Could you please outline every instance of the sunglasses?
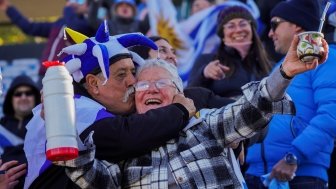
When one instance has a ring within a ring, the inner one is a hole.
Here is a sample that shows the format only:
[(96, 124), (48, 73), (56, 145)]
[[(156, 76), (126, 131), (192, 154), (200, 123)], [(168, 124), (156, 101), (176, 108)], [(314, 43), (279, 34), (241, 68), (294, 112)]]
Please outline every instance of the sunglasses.
[(29, 96), (33, 96), (34, 95), (33, 91), (18, 91), (14, 93), (13, 96), (16, 97), (21, 97), (22, 95)]
[(270, 25), (271, 28), (273, 32), (276, 30), (280, 23), (284, 22), (286, 21), (278, 18), (275, 19), (271, 20)]

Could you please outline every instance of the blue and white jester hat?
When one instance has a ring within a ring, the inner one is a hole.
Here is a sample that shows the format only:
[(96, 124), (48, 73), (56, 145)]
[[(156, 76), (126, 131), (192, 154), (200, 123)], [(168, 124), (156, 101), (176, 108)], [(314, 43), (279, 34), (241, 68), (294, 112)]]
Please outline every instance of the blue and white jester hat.
[(66, 63), (65, 65), (68, 70), (73, 77), (76, 82), (81, 82), (83, 78), (85, 78), (87, 74), (92, 73), (98, 69), (102, 71), (106, 83), (109, 77), (109, 66), (119, 60), (125, 58), (129, 58), (133, 57), (137, 63), (142, 62), (139, 56), (131, 52), (126, 48), (137, 45), (141, 45), (149, 47), (154, 50), (158, 49), (155, 43), (151, 40), (140, 33), (132, 33), (124, 34), (113, 36), (109, 36), (109, 31), (105, 20), (100, 26), (95, 36), (90, 38), (89, 38), (82, 34), (73, 30), (66, 28), (65, 30), (69, 35), (77, 44), (73, 45), (63, 48), (60, 54), (65, 53), (69, 54), (69, 56), (65, 57), (63, 61)]

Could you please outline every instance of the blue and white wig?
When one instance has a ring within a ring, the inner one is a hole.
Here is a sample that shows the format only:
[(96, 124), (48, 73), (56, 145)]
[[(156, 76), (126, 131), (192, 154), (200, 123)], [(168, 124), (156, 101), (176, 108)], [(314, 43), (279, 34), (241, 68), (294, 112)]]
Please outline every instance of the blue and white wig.
[(80, 33), (70, 29), (66, 28), (65, 30), (69, 35), (77, 44), (73, 45), (63, 48), (60, 54), (65, 53), (69, 54), (69, 56), (65, 57), (63, 61), (66, 63), (65, 65), (68, 70), (73, 77), (76, 82), (82, 82), (86, 75), (98, 69), (102, 71), (106, 83), (109, 77), (109, 66), (115, 62), (123, 58), (133, 58), (133, 61), (141, 65), (144, 61), (141, 57), (126, 48), (137, 45), (141, 45), (149, 47), (153, 49), (153, 50), (157, 50), (158, 48), (154, 42), (140, 33), (130, 33), (113, 36), (109, 36), (109, 32), (106, 20), (100, 26), (95, 36), (90, 38)]

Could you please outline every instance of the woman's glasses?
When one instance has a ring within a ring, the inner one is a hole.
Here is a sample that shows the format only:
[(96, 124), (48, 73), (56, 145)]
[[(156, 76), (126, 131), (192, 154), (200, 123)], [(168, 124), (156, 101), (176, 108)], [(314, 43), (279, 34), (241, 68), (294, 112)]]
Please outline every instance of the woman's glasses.
[(158, 79), (160, 80), (152, 81), (140, 81), (135, 84), (135, 90), (139, 92), (140, 91), (144, 91), (148, 90), (152, 83), (153, 84), (154, 84), (157, 89), (162, 89), (169, 86), (178, 88), (174, 81), (173, 81), (170, 79)]

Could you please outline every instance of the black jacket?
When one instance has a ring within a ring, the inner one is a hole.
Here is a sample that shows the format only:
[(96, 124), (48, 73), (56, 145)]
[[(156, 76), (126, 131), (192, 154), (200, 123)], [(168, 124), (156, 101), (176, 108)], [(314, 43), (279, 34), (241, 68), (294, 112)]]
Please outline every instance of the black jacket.
[(103, 0), (97, 0), (91, 2), (89, 8), (88, 19), (87, 17), (88, 22), (91, 27), (92, 28), (97, 29), (103, 21), (102, 19), (98, 18), (97, 17), (99, 10), (102, 6), (106, 8), (108, 13), (110, 13), (107, 20), (108, 20), (108, 24), (109, 30), (111, 36), (121, 34), (137, 32), (142, 32), (140, 33), (146, 34), (149, 29), (149, 20), (148, 16), (145, 20), (142, 21), (137, 19), (135, 16), (131, 18), (123, 18), (119, 17), (115, 14), (112, 15), (112, 11), (110, 5), (106, 5), (110, 3), (103, 2), (105, 1)]
[(244, 63), (241, 59), (239, 54), (235, 51), (230, 52), (232, 55), (233, 63), (237, 66), (234, 72), (231, 77), (227, 77), (223, 79), (219, 80), (214, 80), (205, 78), (203, 74), (204, 68), (212, 61), (216, 59), (216, 54), (203, 54), (198, 57), (191, 71), (188, 82), (188, 87), (195, 87), (195, 86), (208, 88), (212, 91), (217, 95), (224, 97), (234, 97), (242, 95), (241, 88), (243, 85), (251, 81), (258, 80), (262, 79), (256, 77), (252, 70), (248, 70), (243, 67)]
[[(22, 123), (20, 123), (20, 121), (18, 119), (11, 115), (8, 115), (1, 118), (0, 123), (2, 125), (9, 131), (19, 137), (23, 139), (24, 139), (26, 132), (26, 130), (25, 125), (29, 122), (32, 117), (32, 114), (31, 114), (27, 116), (22, 121)], [(21, 124), (21, 126), (22, 127), (18, 127), (19, 124)]]
[(184, 89), (184, 95), (189, 98), (193, 100), (197, 111), (201, 109), (208, 108), (219, 108), (224, 106), (230, 103), (234, 102), (234, 100), (216, 95), (210, 90), (206, 88), (200, 87), (188, 87)]

